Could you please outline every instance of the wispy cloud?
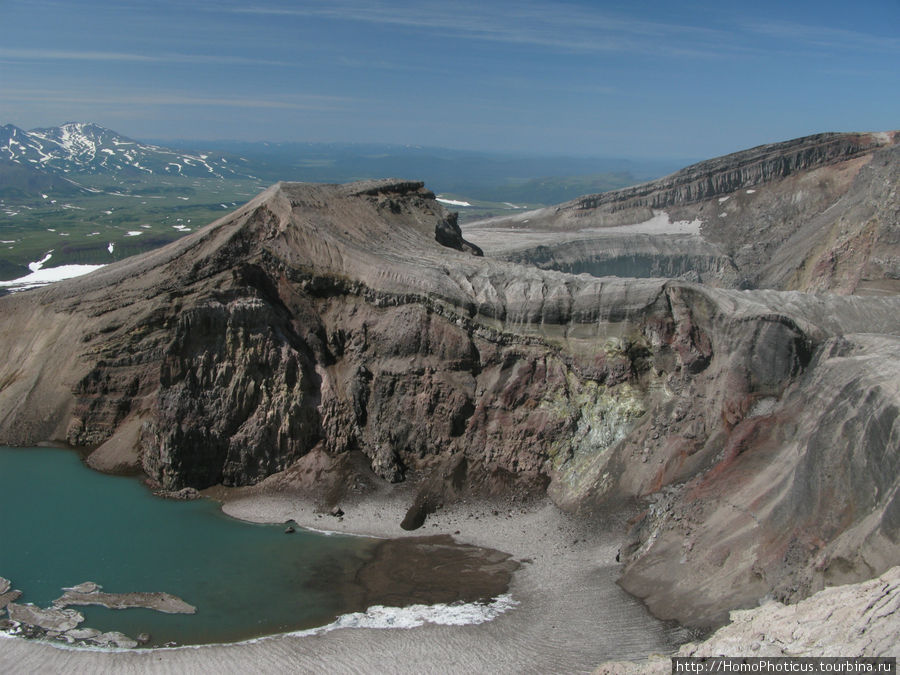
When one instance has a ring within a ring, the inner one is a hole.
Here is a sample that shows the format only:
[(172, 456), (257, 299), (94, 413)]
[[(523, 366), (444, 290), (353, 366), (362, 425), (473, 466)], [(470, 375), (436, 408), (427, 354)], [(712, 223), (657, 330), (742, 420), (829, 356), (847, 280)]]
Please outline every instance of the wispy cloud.
[(844, 29), (780, 21), (769, 21), (767, 22), (748, 22), (744, 26), (749, 32), (780, 40), (790, 40), (793, 47), (803, 46), (825, 49), (831, 51), (900, 52), (900, 38), (887, 37)]
[(129, 92), (102, 93), (87, 95), (81, 92), (40, 89), (4, 89), (4, 100), (37, 103), (78, 104), (162, 106), (202, 106), (271, 109), (285, 109), (319, 111), (331, 111), (342, 110), (355, 101), (347, 98), (315, 95), (303, 95), (280, 98), (256, 98), (224, 96), (201, 96), (180, 92), (137, 93)]
[(59, 50), (36, 48), (0, 48), (0, 58), (15, 60), (70, 60), (105, 61), (159, 62), (158, 57), (135, 54), (112, 52), (86, 51), (76, 50)]
[(0, 47), (0, 58), (12, 61), (73, 61), (156, 63), (177, 63), (227, 65), (290, 66), (288, 62), (236, 56), (222, 54), (218, 55), (169, 53), (155, 54), (147, 54), (123, 52), (83, 50), (65, 50), (21, 47), (15, 48)]
[(309, 17), (397, 26), (419, 30), (431, 30), (465, 39), (541, 47), (558, 51), (667, 53), (688, 56), (701, 56), (730, 47), (726, 33), (702, 27), (645, 21), (611, 14), (575, 5), (527, 1), (512, 3), (437, 2), (430, 0), (407, 4), (371, 2), (356, 0), (332, 0), (328, 2), (313, 2), (291, 7), (265, 5), (229, 7), (227, 11), (246, 15)]

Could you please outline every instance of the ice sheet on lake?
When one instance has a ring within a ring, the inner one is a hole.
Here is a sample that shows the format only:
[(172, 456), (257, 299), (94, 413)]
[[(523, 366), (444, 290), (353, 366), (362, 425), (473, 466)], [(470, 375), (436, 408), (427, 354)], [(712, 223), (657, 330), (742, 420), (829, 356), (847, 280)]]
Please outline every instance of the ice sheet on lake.
[(487, 603), (478, 602), (425, 605), (418, 604), (405, 607), (390, 607), (378, 605), (370, 607), (365, 611), (341, 615), (332, 623), (322, 627), (290, 633), (295, 636), (309, 636), (346, 628), (392, 629), (407, 629), (429, 624), (460, 626), (481, 624), (492, 620), (519, 604), (507, 594), (498, 597)]

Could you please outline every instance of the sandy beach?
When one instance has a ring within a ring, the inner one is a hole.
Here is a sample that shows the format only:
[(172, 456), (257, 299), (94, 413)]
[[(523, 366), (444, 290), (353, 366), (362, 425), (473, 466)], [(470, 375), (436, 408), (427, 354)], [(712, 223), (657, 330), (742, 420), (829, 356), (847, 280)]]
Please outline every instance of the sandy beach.
[(590, 672), (602, 661), (640, 659), (649, 655), (669, 653), (689, 636), (652, 618), (641, 604), (614, 584), (618, 569), (615, 557), (619, 542), (615, 536), (589, 529), (545, 502), (527, 507), (513, 504), (465, 503), (437, 511), (417, 532), (407, 532), (399, 528), (408, 500), (380, 495), (343, 504), (343, 518), (317, 512), (312, 502), (289, 493), (266, 494), (231, 492), (222, 509), (232, 516), (255, 522), (295, 521), (301, 526), (322, 530), (392, 538), (441, 534), (452, 535), (457, 542), (500, 549), (521, 563), (510, 588), (511, 607), (489, 622), (473, 625), (438, 625), (430, 623), (414, 628), (345, 628), (301, 636), (283, 635), (237, 644), (155, 650), (108, 652), (67, 649), (48, 644), (9, 638), (0, 641), (0, 670), (10, 673), (61, 672), (171, 673), (176, 672), (483, 673), (559, 673)]

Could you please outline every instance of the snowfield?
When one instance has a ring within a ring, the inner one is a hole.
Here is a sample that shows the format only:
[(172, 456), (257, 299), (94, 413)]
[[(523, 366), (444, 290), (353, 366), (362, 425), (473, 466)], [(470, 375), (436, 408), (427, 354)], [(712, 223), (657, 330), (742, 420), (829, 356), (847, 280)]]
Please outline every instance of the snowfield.
[(439, 202), (447, 205), (465, 207), (469, 207), (473, 205), (468, 202), (464, 201), (448, 199), (438, 197), (435, 199)]
[(51, 268), (39, 268), (28, 275), (10, 281), (0, 281), (0, 287), (4, 287), (14, 292), (39, 287), (51, 283), (83, 275), (105, 266), (103, 265), (70, 264)]

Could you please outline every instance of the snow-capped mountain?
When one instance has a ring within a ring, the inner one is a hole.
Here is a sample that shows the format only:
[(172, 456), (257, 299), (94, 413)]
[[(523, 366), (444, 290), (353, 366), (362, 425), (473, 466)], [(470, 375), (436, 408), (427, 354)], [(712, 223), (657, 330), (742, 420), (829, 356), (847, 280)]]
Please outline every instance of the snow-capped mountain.
[(154, 175), (176, 175), (233, 178), (250, 176), (245, 160), (235, 157), (226, 157), (221, 154), (193, 154), (153, 145), (144, 144), (97, 125), (86, 123), (67, 123), (57, 127), (36, 129), (25, 131), (11, 124), (0, 127), (0, 158), (5, 160), (59, 174), (79, 174), (116, 173)]

